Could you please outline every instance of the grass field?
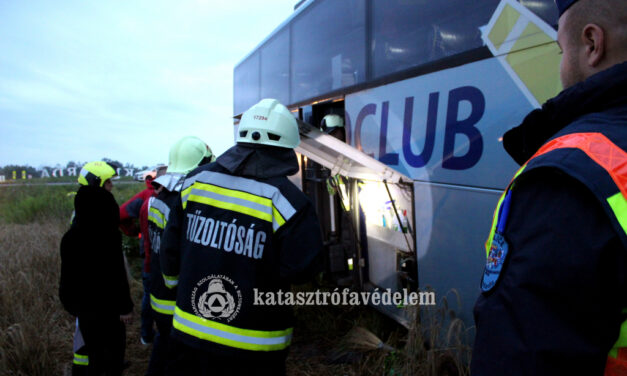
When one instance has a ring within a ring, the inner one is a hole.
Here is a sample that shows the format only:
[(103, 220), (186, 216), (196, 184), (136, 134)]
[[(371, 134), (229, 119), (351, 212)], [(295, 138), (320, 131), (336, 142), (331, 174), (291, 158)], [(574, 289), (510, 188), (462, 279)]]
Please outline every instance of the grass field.
[[(0, 375), (25, 376), (64, 375), (71, 363), (72, 353), (73, 318), (63, 310), (58, 298), (58, 286), (60, 266), (59, 242), (69, 223), (76, 186), (34, 186), (0, 187)], [(322, 307), (297, 307), (295, 311), (297, 320), (293, 342), (287, 363), (288, 375), (464, 375), (469, 373), (462, 365), (468, 362), (470, 349), (462, 343), (466, 331), (445, 303), (429, 314), (431, 324), (423, 326), (416, 325), (409, 331), (367, 307), (326, 306)], [(138, 309), (142, 293), (139, 273), (141, 261), (137, 255), (137, 240), (125, 238), (125, 249), (134, 280), (130, 282), (136, 309), (134, 322), (127, 330), (127, 359), (132, 362), (125, 375), (144, 375), (151, 348), (142, 346), (139, 341), (139, 314)], [(143, 183), (117, 185), (113, 192), (120, 204), (143, 188)], [(372, 350), (378, 338), (393, 348), (386, 350)], [(363, 327), (370, 332), (359, 331)]]

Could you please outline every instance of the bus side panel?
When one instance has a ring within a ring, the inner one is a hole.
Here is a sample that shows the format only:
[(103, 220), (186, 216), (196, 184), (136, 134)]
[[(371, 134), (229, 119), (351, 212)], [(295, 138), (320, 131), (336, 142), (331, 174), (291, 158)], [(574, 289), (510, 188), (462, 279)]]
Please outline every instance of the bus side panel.
[(470, 64), (417, 77), (346, 96), (346, 114), (351, 145), (416, 180), (489, 188), (504, 189), (517, 167), (502, 147), (501, 137), (505, 131), (519, 124), (527, 113), (534, 108), (497, 58), (491, 58)]
[[(494, 209), (500, 195), (498, 191), (472, 189), (456, 186), (438, 185), (415, 182), (415, 219), (417, 235), (418, 275), (420, 289), (432, 288), (435, 292), (438, 303), (446, 296), (449, 308), (454, 310), (469, 328), (473, 322), (472, 309), (480, 291), (479, 287), (485, 260), (484, 244), (488, 234)], [(458, 308), (457, 297), (453, 289), (457, 292), (462, 305)]]
[(374, 285), (384, 290), (389, 288), (393, 291), (399, 291), (397, 272), (396, 249), (388, 244), (375, 238), (368, 237), (368, 266), (369, 264), (368, 273), (369, 271), (368, 280)]

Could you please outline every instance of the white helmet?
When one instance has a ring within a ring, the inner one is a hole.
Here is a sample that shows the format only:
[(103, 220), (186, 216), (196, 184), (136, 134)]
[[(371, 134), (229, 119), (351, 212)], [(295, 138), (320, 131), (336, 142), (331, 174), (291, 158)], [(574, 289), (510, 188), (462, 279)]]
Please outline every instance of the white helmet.
[(199, 138), (194, 136), (186, 136), (176, 142), (171, 148), (169, 154), (169, 163), (167, 171), (169, 173), (179, 173), (186, 174), (198, 166), (205, 163), (213, 162), (215, 158), (209, 146)]
[(263, 99), (244, 112), (239, 124), (237, 142), (261, 144), (286, 148), (294, 148), (299, 145), (300, 141), (298, 126), (296, 120), (290, 111), (276, 99)]
[(321, 122), (320, 129), (321, 131), (329, 133), (335, 129), (338, 128), (343, 128), (344, 126), (344, 122), (341, 116), (336, 114), (329, 114), (325, 116), (324, 117)]

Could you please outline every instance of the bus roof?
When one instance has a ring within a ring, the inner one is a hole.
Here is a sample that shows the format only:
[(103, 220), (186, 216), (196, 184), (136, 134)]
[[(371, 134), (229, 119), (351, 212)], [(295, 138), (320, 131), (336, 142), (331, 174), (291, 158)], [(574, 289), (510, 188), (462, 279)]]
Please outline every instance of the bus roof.
[[(444, 2), (425, 2), (421, 0), (396, 0), (385, 2), (366, 0), (307, 0), (267, 36), (233, 68), (233, 114), (240, 113), (264, 97), (274, 98), (289, 106), (296, 106), (345, 95), (413, 77), (466, 64), (494, 56), (486, 45), (483, 31), (497, 9), (515, 0), (478, 0), (472, 3), (465, 0), (448, 0)], [(543, 19), (554, 28), (557, 20), (555, 6), (552, 0), (520, 0), (520, 4)]]

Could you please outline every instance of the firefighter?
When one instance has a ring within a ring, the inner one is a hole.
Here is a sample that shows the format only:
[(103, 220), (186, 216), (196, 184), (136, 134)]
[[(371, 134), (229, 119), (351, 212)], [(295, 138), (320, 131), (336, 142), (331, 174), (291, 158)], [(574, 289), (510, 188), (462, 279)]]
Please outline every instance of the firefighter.
[(61, 242), (61, 260), (60, 299), (66, 310), (78, 319), (79, 328), (88, 351), (88, 374), (93, 375), (120, 375), (124, 364), (125, 338), (125, 324), (131, 323), (133, 306), (130, 295), (128, 280), (123, 258), (121, 234), (118, 229), (119, 223), (119, 208), (111, 192), (113, 185), (111, 178), (116, 175), (115, 167), (105, 162), (98, 161), (88, 163), (81, 169), (78, 180), (81, 185), (75, 197), (75, 214), (71, 227), (64, 235)]
[(345, 133), (344, 122), (343, 118), (339, 115), (335, 114), (326, 114), (323, 118), (320, 124), (320, 130), (340, 140), (345, 141)]
[(319, 270), (319, 256), (322, 246), (320, 225), (311, 202), (286, 177), (298, 172), (299, 167), (294, 149), (300, 142), (296, 120), (287, 108), (274, 99), (263, 99), (243, 114), (238, 131), (237, 144), (220, 156), (216, 162), (193, 170), (184, 180), (180, 197), (171, 213), (163, 236), (160, 255), (166, 284), (178, 286), (173, 322), (171, 358), (166, 375), (249, 375), (285, 375), (285, 360), (291, 340), (294, 321), (291, 306), (259, 305), (259, 294), (289, 291), (290, 284), (308, 281)]
[(559, 15), (558, 42), (563, 52), (560, 75), (564, 90), (528, 115), (519, 126), (507, 132), (503, 139), (504, 148), (521, 167), (499, 201), (486, 247), (487, 260), (481, 284), (482, 292), (476, 303), (474, 312), (477, 330), (471, 367), (472, 375), (604, 375), (627, 375), (627, 233), (627, 27), (627, 2), (607, 0), (557, 0)]
[(148, 200), (145, 204), (148, 214), (148, 229), (150, 240), (150, 304), (157, 327), (157, 332), (146, 376), (163, 375), (165, 370), (165, 362), (169, 347), (169, 340), (175, 304), (176, 294), (175, 286), (165, 284), (162, 276), (159, 258), (161, 239), (170, 212), (179, 198), (183, 177), (194, 168), (214, 161), (215, 158), (210, 148), (201, 139), (191, 136), (187, 136), (176, 142), (170, 149), (167, 173), (154, 180), (152, 184), (156, 187), (157, 196)]

